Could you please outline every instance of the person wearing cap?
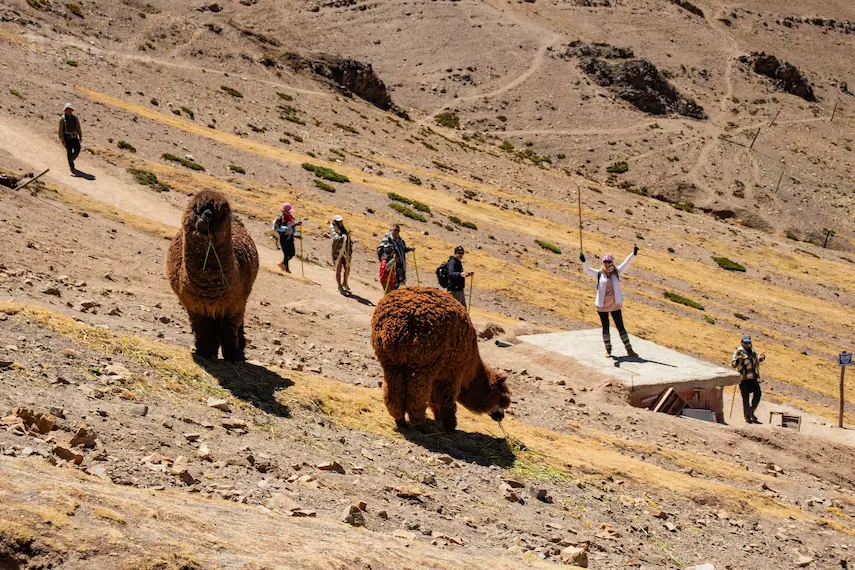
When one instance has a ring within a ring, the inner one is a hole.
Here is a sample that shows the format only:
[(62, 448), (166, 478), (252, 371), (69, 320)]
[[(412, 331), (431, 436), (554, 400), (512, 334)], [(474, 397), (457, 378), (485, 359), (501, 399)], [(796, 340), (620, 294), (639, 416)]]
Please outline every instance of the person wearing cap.
[(353, 245), (357, 240), (352, 237), (345, 226), (342, 215), (335, 215), (329, 229), (329, 233), (332, 240), (332, 260), (336, 270), (336, 279), (338, 287), (340, 293), (348, 295), (351, 291), (348, 284)]
[(281, 209), (273, 224), (273, 229), (279, 233), (280, 245), (284, 257), (283, 261), (278, 264), (279, 268), (287, 273), (291, 273), (289, 266), (289, 260), (295, 256), (295, 247), (294, 242), (296, 226), (301, 225), (301, 221), (296, 220), (292, 214), (292, 208), (291, 204), (286, 202), (282, 204)]
[[(406, 285), (407, 265), (406, 252), (415, 251), (415, 247), (408, 247), (405, 242), (400, 236), (400, 225), (396, 223), (391, 226), (390, 231), (381, 241), (377, 248), (378, 258), (381, 263), (381, 285), (388, 291), (396, 290), (402, 285)], [(392, 273), (392, 262), (393, 258), (395, 271)]]
[(71, 171), (75, 172), (75, 166), (74, 162), (81, 151), (82, 135), (82, 131), (79, 119), (74, 113), (74, 109), (72, 103), (67, 103), (64, 107), (64, 111), (59, 123), (59, 137), (67, 152), (68, 165)]
[(447, 263), (448, 283), (447, 289), (465, 308), (467, 305), (465, 291), (465, 278), (469, 276), (474, 275), (474, 271), (464, 271), (462, 261), (465, 251), (463, 247), (459, 245), (454, 249), (454, 255), (450, 257)]
[(620, 280), (620, 274), (624, 272), (630, 262), (638, 253), (638, 248), (636, 244), (633, 250), (621, 264), (615, 266), (612, 254), (605, 254), (602, 259), (602, 267), (599, 271), (588, 267), (584, 253), (580, 251), (579, 257), (585, 273), (597, 279), (597, 291), (595, 299), (595, 305), (599, 315), (602, 327), (602, 333), (607, 359), (612, 357), (612, 347), (610, 338), (609, 315), (611, 315), (629, 357), (639, 357), (632, 348), (628, 334), (624, 326), (622, 315), (622, 303), (624, 299), (621, 289)]
[(732, 355), (731, 365), (739, 371), (743, 378), (739, 385), (743, 403), (743, 410), (746, 423), (753, 424), (761, 424), (755, 414), (761, 398), (759, 364), (765, 360), (765, 354), (758, 355), (755, 351), (749, 333), (742, 336), (741, 344)]

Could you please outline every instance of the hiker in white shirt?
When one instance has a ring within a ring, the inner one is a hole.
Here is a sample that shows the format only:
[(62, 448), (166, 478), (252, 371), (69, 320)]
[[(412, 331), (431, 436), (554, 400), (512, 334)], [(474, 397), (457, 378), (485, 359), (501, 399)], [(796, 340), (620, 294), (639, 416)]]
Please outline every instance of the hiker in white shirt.
[(629, 357), (638, 357), (631, 346), (629, 336), (624, 326), (621, 309), (624, 298), (621, 290), (620, 279), (620, 274), (624, 272), (630, 262), (638, 253), (638, 247), (636, 244), (632, 253), (620, 264), (615, 267), (613, 255), (609, 254), (603, 256), (602, 261), (603, 265), (600, 270), (593, 269), (588, 266), (584, 253), (580, 251), (580, 261), (582, 262), (584, 271), (589, 275), (597, 278), (597, 292), (595, 300), (595, 305), (601, 320), (603, 339), (605, 346), (607, 358), (611, 358), (612, 352), (609, 325), (609, 315), (611, 315), (619, 332), (622, 341)]

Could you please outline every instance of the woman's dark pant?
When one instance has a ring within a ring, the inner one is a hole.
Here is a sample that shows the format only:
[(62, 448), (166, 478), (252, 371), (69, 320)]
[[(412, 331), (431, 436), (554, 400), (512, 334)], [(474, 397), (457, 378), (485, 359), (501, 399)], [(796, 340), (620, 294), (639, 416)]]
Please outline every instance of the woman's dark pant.
[(283, 263), (287, 268), (289, 265), (289, 260), (295, 256), (295, 251), (294, 238), (293, 234), (289, 236), (283, 233), (280, 233), (280, 246), (284, 256)]
[(70, 169), (75, 169), (74, 163), (81, 151), (80, 139), (75, 136), (64, 136), (64, 141), (67, 154), (68, 164)]
[(621, 309), (610, 312), (602, 312), (598, 311), (602, 326), (603, 339), (607, 353), (611, 355), (612, 347), (610, 338), (609, 321), (609, 315), (611, 314), (619, 333), (620, 338), (624, 345), (627, 352), (629, 353), (633, 352), (630, 342), (629, 336), (624, 326)]

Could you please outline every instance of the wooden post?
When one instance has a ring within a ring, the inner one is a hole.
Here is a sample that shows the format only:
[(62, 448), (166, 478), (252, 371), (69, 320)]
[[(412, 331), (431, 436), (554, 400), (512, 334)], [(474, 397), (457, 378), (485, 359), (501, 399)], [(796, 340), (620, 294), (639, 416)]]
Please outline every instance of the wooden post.
[(839, 418), (838, 427), (843, 428), (844, 422), (844, 388), (845, 366), (841, 366), (840, 369), (839, 392)]
[(785, 170), (782, 170), (782, 171), (775, 189), (775, 192), (777, 192), (779, 188), (783, 177), (785, 173)]
[(467, 308), (467, 312), (471, 312), (472, 296), (472, 294), (474, 286), (474, 275), (470, 275), (470, 285), (469, 298), (469, 302)]
[(584, 252), (583, 251), (583, 245), (582, 230), (583, 226), (582, 222), (581, 201), (581, 185), (577, 189), (578, 206), (579, 226), (580, 253)]
[(301, 272), (302, 277), (305, 278), (304, 268), (303, 251), (302, 223), (299, 227), (300, 228), (299, 232), (300, 250)]
[(831, 122), (833, 122), (839, 102), (839, 100), (836, 100), (835, 103), (830, 121)]
[(14, 188), (15, 191), (22, 189), (28, 185), (41, 177), (48, 172), (49, 172), (49, 169), (46, 169), (46, 170), (35, 176), (29, 180), (19, 185)]
[(762, 128), (763, 127), (759, 127), (757, 132), (754, 137), (749, 147), (749, 149), (753, 149), (753, 146), (759, 135)]
[(732, 416), (735, 400), (737, 390), (737, 386), (735, 383), (732, 398), (731, 406), (730, 408), (729, 419), (733, 417)]
[(769, 127), (773, 126), (781, 111), (780, 112), (780, 108), (776, 113), (776, 114), (772, 120), (769, 125)]

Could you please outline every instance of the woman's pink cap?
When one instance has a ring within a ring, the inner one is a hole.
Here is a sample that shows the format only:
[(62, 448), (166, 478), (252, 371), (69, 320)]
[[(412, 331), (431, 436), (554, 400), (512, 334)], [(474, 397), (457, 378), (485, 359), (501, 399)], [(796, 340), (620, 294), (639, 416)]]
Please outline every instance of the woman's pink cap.
[(614, 259), (612, 255), (611, 254), (607, 254), (603, 256), (602, 260), (605, 261), (613, 261)]
[(290, 203), (285, 202), (285, 203), (282, 204), (281, 208), (286, 211), (289, 212), (292, 210), (292, 207)]

